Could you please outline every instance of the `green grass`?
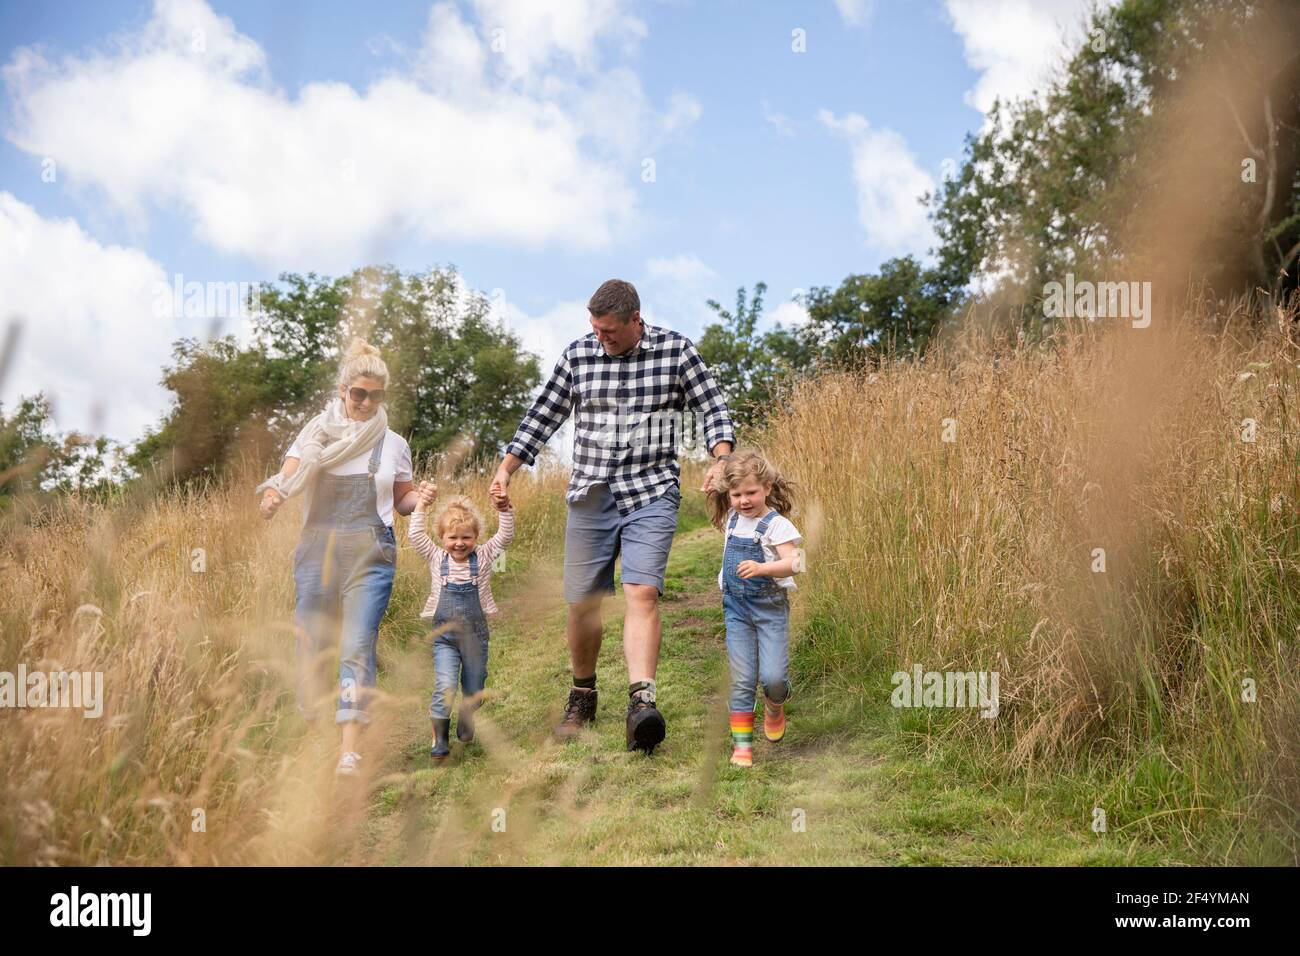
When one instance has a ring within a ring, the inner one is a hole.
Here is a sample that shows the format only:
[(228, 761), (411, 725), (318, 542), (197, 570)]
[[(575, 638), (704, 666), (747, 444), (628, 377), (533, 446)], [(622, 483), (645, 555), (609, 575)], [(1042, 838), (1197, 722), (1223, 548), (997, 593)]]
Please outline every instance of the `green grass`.
[[(757, 736), (753, 769), (731, 768), (726, 721), (724, 628), (716, 581), (721, 539), (700, 514), (684, 511), (671, 557), (662, 609), (664, 637), (657, 680), (660, 705), (668, 723), (668, 737), (651, 758), (624, 751), (625, 672), (621, 647), (621, 599), (607, 601), (597, 723), (568, 745), (551, 738), (569, 683), (563, 607), (557, 588), (527, 588), (542, 569), (516, 566), (493, 581), (504, 614), (493, 625), (487, 702), (480, 712), (480, 740), (466, 747), (453, 742), (453, 756), (439, 768), (428, 760), (428, 726), (422, 706), (411, 705), (397, 728), (397, 755), (373, 787), (359, 851), (366, 862), (476, 864), (1180, 864), (1206, 861), (1174, 841), (1152, 841), (1148, 832), (1110, 820), (1110, 833), (1093, 833), (1089, 826), (1097, 793), (1089, 780), (989, 778), (986, 760), (944, 740), (942, 716), (893, 709), (875, 687), (842, 687), (801, 670), (808, 633), (794, 633), (795, 688), (786, 740), (776, 746)], [(426, 702), (431, 671), (426, 642), (416, 637), (389, 650), (384, 682), (389, 692)], [(405, 613), (394, 600), (390, 620)]]

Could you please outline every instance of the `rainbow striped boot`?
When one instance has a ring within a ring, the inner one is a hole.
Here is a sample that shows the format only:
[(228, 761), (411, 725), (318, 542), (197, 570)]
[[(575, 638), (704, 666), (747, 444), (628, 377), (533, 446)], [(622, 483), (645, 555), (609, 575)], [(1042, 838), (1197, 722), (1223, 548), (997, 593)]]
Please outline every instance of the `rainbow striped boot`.
[(786, 724), (784, 709), (784, 703), (775, 703), (764, 696), (764, 732), (767, 740), (774, 743), (782, 740), (785, 734)]
[(747, 713), (733, 711), (730, 715), (730, 726), (733, 743), (733, 751), (730, 761), (733, 765), (745, 767), (753, 767), (753, 748), (754, 712)]

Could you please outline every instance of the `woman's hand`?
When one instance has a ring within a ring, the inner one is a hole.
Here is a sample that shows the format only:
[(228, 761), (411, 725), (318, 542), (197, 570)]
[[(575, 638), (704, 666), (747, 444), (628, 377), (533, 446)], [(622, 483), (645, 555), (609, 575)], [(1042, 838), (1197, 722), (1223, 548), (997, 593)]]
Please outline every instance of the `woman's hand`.
[(416, 490), (418, 499), (417, 506), (417, 510), (423, 511), (433, 504), (436, 499), (437, 493), (437, 487), (436, 483), (422, 480)]
[(743, 560), (737, 566), (737, 575), (743, 579), (765, 575), (765, 565), (752, 560)]
[(499, 512), (504, 512), (510, 510), (511, 504), (509, 497), (504, 493), (499, 496), (493, 496), (493, 501), (494, 505)]
[(267, 488), (264, 492), (263, 497), (260, 503), (260, 510), (261, 516), (265, 519), (270, 519), (282, 504), (284, 499), (272, 488)]

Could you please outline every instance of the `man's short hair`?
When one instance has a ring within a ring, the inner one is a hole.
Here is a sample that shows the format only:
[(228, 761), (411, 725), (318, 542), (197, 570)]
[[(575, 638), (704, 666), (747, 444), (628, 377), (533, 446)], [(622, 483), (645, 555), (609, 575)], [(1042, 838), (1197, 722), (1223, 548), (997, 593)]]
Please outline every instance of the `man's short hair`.
[(634, 286), (629, 282), (617, 279), (612, 279), (603, 283), (589, 300), (588, 309), (592, 316), (617, 315), (626, 322), (634, 312), (639, 311), (640, 305), (639, 297)]

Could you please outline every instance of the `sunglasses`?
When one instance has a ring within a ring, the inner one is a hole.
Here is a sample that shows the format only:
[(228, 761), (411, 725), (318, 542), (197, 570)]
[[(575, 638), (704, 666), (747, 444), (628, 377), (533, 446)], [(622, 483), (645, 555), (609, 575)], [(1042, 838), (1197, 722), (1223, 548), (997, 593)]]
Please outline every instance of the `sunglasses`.
[(355, 404), (361, 404), (368, 398), (372, 403), (377, 404), (385, 400), (386, 391), (382, 388), (368, 391), (359, 387), (353, 387), (348, 390), (349, 396)]

